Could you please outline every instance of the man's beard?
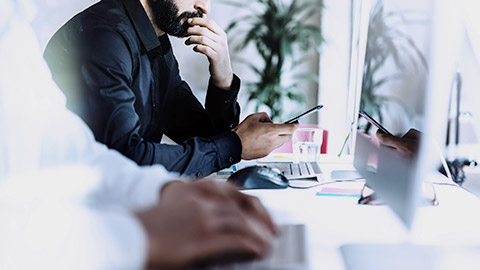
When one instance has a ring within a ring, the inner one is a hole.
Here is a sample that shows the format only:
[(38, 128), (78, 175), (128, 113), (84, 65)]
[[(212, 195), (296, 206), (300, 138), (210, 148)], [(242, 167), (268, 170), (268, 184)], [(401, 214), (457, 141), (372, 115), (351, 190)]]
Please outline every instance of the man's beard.
[(158, 28), (170, 35), (181, 37), (185, 37), (187, 30), (191, 25), (186, 21), (182, 24), (181, 21), (184, 18), (202, 17), (203, 13), (199, 11), (195, 12), (183, 12), (181, 15), (177, 16), (179, 10), (175, 3), (171, 0), (147, 0), (152, 13), (154, 22)]

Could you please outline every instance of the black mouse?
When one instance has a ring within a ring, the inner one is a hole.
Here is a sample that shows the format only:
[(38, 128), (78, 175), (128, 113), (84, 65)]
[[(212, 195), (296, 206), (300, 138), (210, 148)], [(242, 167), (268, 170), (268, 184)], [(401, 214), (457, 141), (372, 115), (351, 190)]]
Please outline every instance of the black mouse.
[(289, 185), (288, 179), (282, 174), (275, 171), (268, 167), (264, 166), (250, 166), (237, 171), (229, 177), (227, 181), (235, 185), (241, 189), (286, 189)]

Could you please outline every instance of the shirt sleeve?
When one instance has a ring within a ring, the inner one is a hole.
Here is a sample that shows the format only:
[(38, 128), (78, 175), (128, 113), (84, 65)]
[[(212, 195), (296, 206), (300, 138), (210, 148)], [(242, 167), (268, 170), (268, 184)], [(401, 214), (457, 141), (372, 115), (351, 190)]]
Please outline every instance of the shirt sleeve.
[[(2, 41), (0, 55), (6, 59), (15, 55), (17, 60), (0, 63), (5, 72), (0, 74), (0, 102), (2, 109), (0, 113), (0, 129), (2, 133), (0, 143), (0, 170), (0, 178), (7, 175), (61, 166), (76, 164), (94, 168), (101, 174), (99, 187), (96, 192), (98, 198), (106, 202), (112, 202), (127, 209), (135, 210), (147, 207), (157, 202), (160, 190), (165, 183), (179, 178), (178, 174), (167, 172), (163, 166), (159, 165), (147, 167), (139, 167), (132, 161), (114, 150), (109, 149), (104, 145), (96, 142), (92, 132), (80, 117), (65, 108), (65, 97), (51, 79), (49, 71), (41, 57), (41, 53), (38, 47), (34, 46), (36, 39), (30, 28), (25, 29), (25, 25), (19, 25), (15, 28), (28, 34), (23, 35), (15, 35)], [(22, 42), (18, 41), (18, 37), (22, 37)], [(22, 79), (28, 74), (28, 80)], [(17, 51), (22, 53), (7, 53)]]
[(185, 175), (199, 177), (205, 176), (236, 163), (240, 161), (242, 148), (240, 138), (230, 130), (238, 124), (239, 114), (239, 106), (236, 99), (240, 80), (235, 75), (232, 90), (223, 90), (210, 85), (207, 95), (207, 108), (203, 107), (193, 94), (189, 86), (177, 75), (177, 80), (180, 82), (165, 109), (166, 114), (163, 119), (165, 127), (165, 134), (179, 145), (159, 145), (153, 162), (163, 164), (168, 170), (179, 172)]
[[(148, 239), (141, 225), (135, 216), (126, 211), (116, 208), (86, 206), (82, 201), (65, 194), (72, 188), (62, 186), (62, 180), (65, 185), (84, 186), (80, 178), (78, 182), (62, 179), (52, 179), (52, 174), (48, 173), (48, 180), (42, 182), (42, 172), (38, 173), (25, 179), (18, 178), (2, 182), (0, 194), (0, 214), (2, 218), (0, 225), (0, 269), (144, 269), (148, 252)], [(49, 193), (34, 192), (34, 191), (55, 190)], [(27, 184), (32, 192), (24, 191)], [(77, 172), (70, 168), (68, 175)]]
[(233, 80), (230, 89), (228, 90), (221, 89), (217, 87), (210, 81), (205, 103), (205, 107), (207, 112), (211, 117), (216, 126), (221, 127), (225, 129), (231, 130), (239, 124), (240, 107), (237, 101), (237, 97), (240, 89), (240, 79), (234, 74)]
[[(81, 44), (85, 47), (77, 53), (77, 57), (66, 62), (71, 56), (60, 56), (54, 52), (62, 52), (61, 38), (54, 37), (47, 47), (45, 55), (57, 83), (67, 94), (71, 92), (84, 91), (81, 95), (87, 97), (80, 102), (89, 105), (84, 108), (80, 105), (72, 103), (73, 98), (69, 98), (68, 105), (79, 113), (95, 134), (96, 139), (117, 150), (140, 165), (162, 164), (168, 171), (177, 172), (187, 176), (204, 176), (229, 166), (239, 161), (241, 157), (241, 143), (237, 135), (229, 130), (238, 124), (239, 109), (236, 99), (238, 88), (227, 91), (210, 87), (207, 110), (207, 115), (185, 82), (180, 85), (176, 97), (170, 104), (182, 104), (182, 106), (176, 106), (179, 110), (172, 108), (168, 119), (176, 123), (169, 127), (167, 134), (180, 145), (168, 145), (146, 139), (141, 134), (140, 118), (135, 109), (136, 94), (131, 87), (133, 79), (134, 65), (129, 47), (122, 35), (109, 28), (99, 27), (88, 31)], [(70, 91), (66, 88), (71, 87), (64, 82), (69, 80), (75, 84), (82, 85), (84, 89)], [(61, 75), (72, 72), (80, 74), (79, 81), (69, 75)], [(230, 111), (219, 117), (220, 111), (226, 108)], [(239, 87), (239, 79), (235, 78), (233, 87)], [(81, 66), (76, 70), (67, 65)], [(183, 103), (174, 103), (180, 99)], [(210, 122), (204, 119), (215, 119)], [(202, 115), (198, 122), (198, 115)], [(207, 126), (207, 122), (214, 123)]]
[[(85, 151), (82, 157), (84, 163), (97, 170), (101, 176), (100, 186), (95, 194), (95, 201), (103, 201), (106, 203), (113, 203), (127, 209), (134, 210), (144, 209), (158, 202), (163, 185), (173, 180), (182, 180), (189, 181), (181, 177), (177, 174), (168, 172), (163, 166), (158, 165), (139, 167), (138, 165), (115, 150), (109, 149), (104, 145), (94, 141), (93, 135), (86, 125), (78, 119), (80, 128), (82, 127), (84, 136), (90, 141), (90, 145), (81, 151)], [(75, 121), (75, 116), (72, 115), (72, 120)]]
[(170, 171), (174, 171), (181, 172), (183, 175), (199, 177), (207, 176), (213, 172), (227, 167), (240, 161), (241, 157), (241, 142), (237, 134), (233, 131), (229, 131), (209, 138), (196, 137), (189, 139), (178, 145), (158, 144), (154, 145), (156, 152), (155, 161), (164, 165)]
[(215, 86), (210, 82), (208, 87), (205, 107), (200, 103), (193, 93), (190, 87), (180, 76), (177, 62), (171, 53), (166, 56), (171, 64), (170, 68), (174, 73), (172, 81), (176, 82), (175, 90), (170, 93), (168, 102), (162, 105), (164, 113), (162, 120), (162, 125), (165, 129), (165, 134), (182, 147), (168, 145), (169, 151), (157, 152), (154, 162), (164, 164), (168, 170), (176, 171), (186, 175), (199, 177), (204, 176), (239, 162), (241, 158), (242, 145), (237, 135), (230, 130), (239, 124), (240, 109), (237, 99), (240, 86), (240, 80), (235, 74), (229, 90), (221, 89)]
[(168, 104), (163, 105), (166, 107), (164, 120), (165, 132), (175, 142), (180, 143), (192, 137), (198, 136), (205, 137), (211, 137), (230, 130), (239, 124), (240, 107), (236, 101), (240, 85), (240, 80), (235, 74), (232, 85), (232, 89), (228, 90), (224, 90), (216, 87), (210, 83), (206, 99), (206, 107), (204, 108), (194, 95), (188, 84), (181, 80), (180, 76), (177, 72), (176, 79), (179, 83), (169, 99)]
[[(165, 127), (165, 134), (179, 145), (168, 145), (155, 143), (152, 145), (154, 154), (152, 163), (164, 165), (170, 171), (180, 172), (184, 175), (199, 177), (205, 176), (236, 163), (241, 160), (242, 145), (238, 135), (230, 129), (238, 125), (239, 113), (240, 109), (236, 99), (239, 89), (226, 90), (210, 87), (207, 93), (207, 108), (203, 108), (186, 83), (182, 81), (175, 91), (165, 109), (165, 115), (162, 120)], [(234, 83), (239, 87), (239, 79), (235, 76)]]
[[(145, 233), (141, 225), (129, 209), (144, 207), (156, 202), (161, 185), (172, 178), (161, 168), (142, 169), (116, 152), (105, 148), (95, 142), (91, 132), (79, 118), (65, 108), (65, 98), (52, 81), (47, 68), (42, 60), (35, 36), (28, 22), (20, 23), (24, 16), (13, 21), (0, 40), (0, 58), (5, 60), (0, 63), (0, 108), (0, 128), (2, 132), (0, 143), (0, 254), (0, 269), (144, 269), (148, 245)], [(98, 171), (97, 177), (74, 168), (80, 166), (89, 170)], [(100, 200), (95, 200), (103, 194), (107, 195)], [(88, 193), (92, 196), (84, 197)]]

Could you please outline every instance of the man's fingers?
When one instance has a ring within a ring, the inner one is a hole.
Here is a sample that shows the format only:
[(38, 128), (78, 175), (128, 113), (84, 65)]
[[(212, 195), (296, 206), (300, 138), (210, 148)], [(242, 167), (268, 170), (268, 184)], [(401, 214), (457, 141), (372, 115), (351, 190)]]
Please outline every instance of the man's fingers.
[(291, 135), (295, 132), (298, 127), (298, 125), (292, 124), (280, 124), (276, 123), (278, 124), (274, 124), (275, 131), (280, 135)]
[[(196, 246), (194, 261), (203, 260), (206, 258), (212, 257), (212, 254), (220, 255), (221, 254), (229, 255), (229, 258), (231, 258), (232, 262), (240, 261), (245, 257), (249, 257), (258, 258), (264, 256), (269, 250), (261, 246), (260, 246), (250, 239), (247, 238), (240, 235), (228, 235), (222, 234), (208, 239), (201, 244), (201, 246)], [(237, 253), (238, 257), (232, 256), (232, 255)]]
[[(215, 21), (209, 18), (205, 17), (193, 17), (195, 18), (190, 18), (188, 21), (188, 23), (194, 26), (196, 25), (207, 28), (214, 33), (220, 35), (224, 33), (223, 29), (220, 27), (218, 25)], [(192, 27), (190, 28), (194, 28), (196, 27)]]
[(415, 129), (411, 129), (402, 137), (417, 139), (419, 139), (421, 135), (421, 132)]
[(269, 244), (275, 231), (271, 229), (273, 223), (268, 214), (259, 201), (255, 198), (250, 196), (244, 195), (231, 185), (224, 183), (212, 182), (202, 184), (207, 188), (211, 188), (213, 194), (210, 195), (210, 200), (203, 203), (204, 208), (209, 210), (214, 215), (204, 224), (203, 231), (207, 234), (215, 235), (220, 234), (242, 235), (244, 237), (248, 238), (259, 246), (264, 246)]
[(401, 143), (401, 141), (397, 137), (387, 134), (384, 133), (379, 130), (376, 133), (376, 135), (379, 140), (383, 145), (395, 148), (398, 148)]
[(214, 57), (214, 56), (216, 53), (212, 48), (207, 46), (201, 45), (196, 45), (193, 49), (194, 51), (205, 55), (210, 58)]
[(402, 138), (389, 135), (382, 132), (377, 132), (377, 136), (380, 142), (384, 145), (398, 150), (403, 153), (410, 155), (415, 155), (418, 151), (418, 140), (414, 137), (407, 137), (407, 135), (406, 135)]
[(402, 142), (398, 140), (399, 139), (393, 136), (387, 135), (381, 140), (380, 140), (383, 145), (388, 146), (394, 148), (399, 148), (401, 146)]
[(194, 44), (199, 45), (203, 45), (212, 48), (213, 51), (217, 52), (218, 50), (218, 46), (214, 41), (207, 37), (203, 36), (190, 36), (185, 42), (186, 45), (190, 45)]
[(257, 197), (255, 197), (241, 193), (239, 193), (240, 195), (239, 199), (242, 207), (245, 211), (252, 213), (255, 216), (261, 220), (271, 229), (272, 233), (277, 234), (277, 228), (275, 224), (271, 218), (268, 212), (261, 202)]
[(201, 27), (189, 27), (187, 30), (187, 36), (190, 37), (198, 36), (199, 37), (204, 37), (208, 38), (217, 43), (220, 42), (220, 36), (215, 33), (211, 32), (209, 29)]
[(287, 142), (292, 140), (293, 134), (280, 134), (279, 137), (279, 141), (282, 145), (283, 144)]
[(219, 206), (217, 211), (220, 215), (216, 217), (216, 221), (214, 223), (215, 231), (214, 229), (215, 234), (222, 234), (235, 236), (237, 235), (248, 239), (256, 245), (262, 248), (267, 248), (269, 247), (275, 233), (270, 228), (263, 219), (258, 216), (241, 209), (238, 205), (234, 206), (230, 204), (223, 207)]
[(253, 116), (251, 117), (256, 119), (260, 122), (265, 123), (273, 123), (271, 119), (270, 118), (267, 113), (263, 112), (259, 112), (261, 113), (257, 113), (250, 116)]
[(211, 197), (212, 198), (223, 200), (230, 200), (232, 196), (232, 194), (238, 193), (238, 189), (233, 185), (229, 183), (223, 182), (219, 182), (214, 180), (208, 179), (203, 179), (198, 181), (194, 184), (199, 184), (199, 189), (206, 195)]
[(292, 134), (277, 134), (276, 136), (272, 137), (271, 136), (272, 145), (274, 146), (274, 150), (275, 149), (281, 146), (289, 141), (291, 141), (293, 136)]

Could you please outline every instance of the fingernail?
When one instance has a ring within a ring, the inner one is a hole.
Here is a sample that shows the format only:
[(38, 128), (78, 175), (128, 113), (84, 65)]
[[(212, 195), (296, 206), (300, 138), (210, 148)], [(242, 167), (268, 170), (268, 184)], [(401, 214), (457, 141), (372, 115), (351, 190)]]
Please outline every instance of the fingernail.
[(191, 19), (190, 17), (187, 21), (190, 23), (193, 21), (192, 17)]

